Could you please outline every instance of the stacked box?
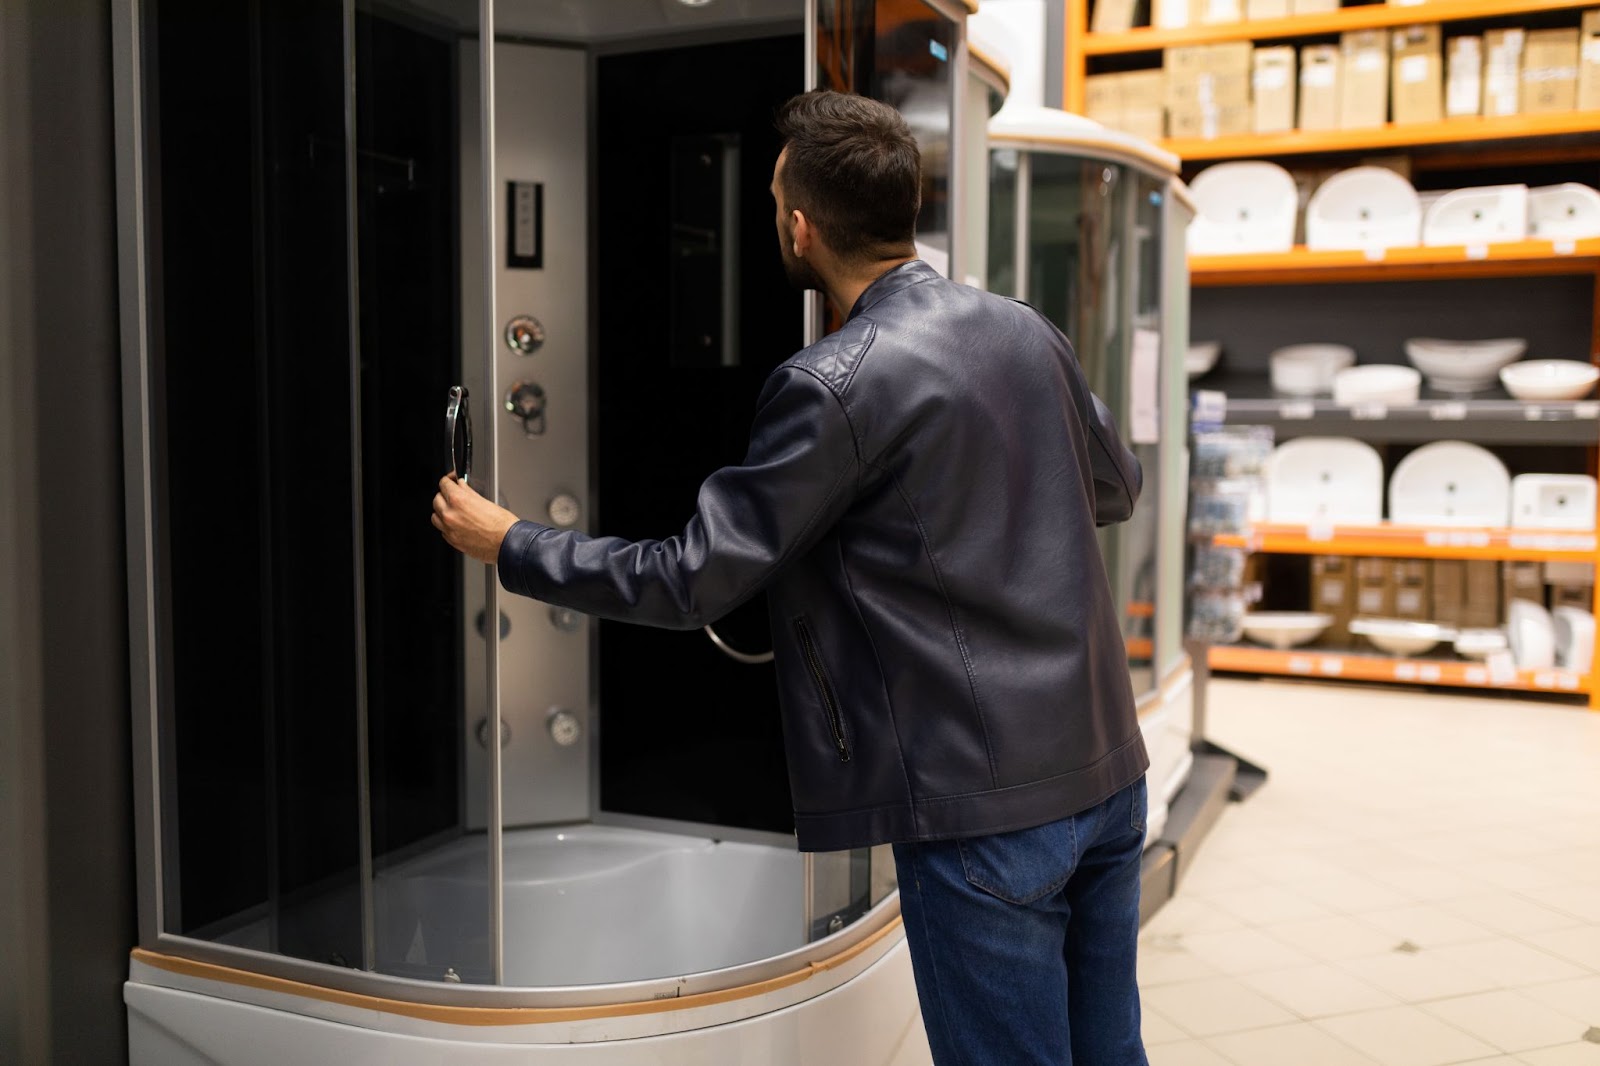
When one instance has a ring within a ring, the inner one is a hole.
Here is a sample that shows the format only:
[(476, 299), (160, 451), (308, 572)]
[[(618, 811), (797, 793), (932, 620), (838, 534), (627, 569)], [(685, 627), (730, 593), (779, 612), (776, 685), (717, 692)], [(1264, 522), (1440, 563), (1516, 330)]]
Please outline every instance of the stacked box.
[(1442, 33), (1438, 24), (1402, 28), (1394, 32), (1392, 42), (1393, 53), (1392, 80), (1393, 119), (1396, 124), (1431, 123), (1443, 119)]
[(1295, 48), (1287, 46), (1256, 49), (1254, 56), (1254, 71), (1252, 81), (1254, 97), (1254, 131), (1258, 134), (1289, 132), (1295, 128), (1295, 80), (1297, 65)]
[(1154, 141), (1164, 137), (1164, 101), (1165, 78), (1161, 69), (1089, 76), (1086, 80), (1086, 116), (1104, 125)]
[(1501, 613), (1501, 564), (1492, 560), (1468, 560), (1464, 564), (1465, 587), (1457, 623), (1462, 628), (1495, 628), (1502, 624)]
[(1312, 583), (1312, 611), (1332, 616), (1333, 621), (1322, 637), (1322, 642), (1334, 645), (1345, 645), (1350, 641), (1349, 625), (1354, 615), (1354, 586), (1353, 559), (1340, 556), (1314, 556), (1311, 561)]
[(1301, 49), (1300, 57), (1298, 129), (1306, 131), (1323, 131), (1338, 129), (1341, 94), (1341, 55), (1336, 45), (1310, 45)]
[(1449, 45), (1445, 107), (1447, 117), (1463, 117), (1476, 116), (1481, 113), (1483, 90), (1483, 39), (1477, 35), (1451, 38)]
[(1396, 560), (1393, 564), (1394, 602), (1394, 618), (1415, 621), (1432, 621), (1433, 604), (1432, 599), (1432, 569), (1427, 560)]
[(1592, 612), (1594, 605), (1595, 568), (1592, 563), (1561, 563), (1551, 562), (1544, 565), (1544, 579), (1549, 591), (1549, 601), (1551, 609), (1567, 606)]
[(1393, 618), (1395, 606), (1395, 570), (1393, 560), (1378, 558), (1360, 558), (1355, 561), (1354, 571), (1355, 581), (1355, 616), (1371, 618)]
[(1567, 112), (1576, 108), (1578, 94), (1580, 34), (1575, 28), (1532, 31), (1527, 37), (1522, 72), (1521, 111), (1529, 114)]
[(1600, 10), (1590, 10), (1583, 14), (1580, 35), (1580, 69), (1577, 108), (1581, 110), (1600, 110)]
[(1338, 11), (1341, 5), (1340, 0), (1291, 0), (1292, 13), (1296, 15), (1315, 14), (1324, 14)]
[(1389, 87), (1389, 30), (1371, 30), (1346, 33), (1341, 36), (1341, 82), (1339, 127), (1343, 129), (1368, 129), (1382, 127), (1388, 119)]
[(1091, 33), (1118, 33), (1130, 30), (1134, 25), (1137, 0), (1095, 0), (1092, 14)]
[(1168, 49), (1164, 55), (1169, 136), (1212, 138), (1250, 133), (1253, 121), (1250, 86), (1253, 46), (1248, 42), (1230, 42), (1222, 44), (1189, 46)]
[(1246, 17), (1250, 20), (1272, 19), (1287, 17), (1292, 13), (1292, 6), (1290, 0), (1246, 0)]
[(1525, 36), (1523, 29), (1493, 30), (1484, 35), (1484, 61), (1482, 114), (1489, 116), (1502, 116), (1518, 114), (1520, 109), (1521, 76)]
[(1461, 625), (1461, 611), (1466, 598), (1466, 562), (1459, 560), (1435, 560), (1431, 568), (1431, 585), (1430, 606), (1431, 620), (1442, 626), (1456, 627)]

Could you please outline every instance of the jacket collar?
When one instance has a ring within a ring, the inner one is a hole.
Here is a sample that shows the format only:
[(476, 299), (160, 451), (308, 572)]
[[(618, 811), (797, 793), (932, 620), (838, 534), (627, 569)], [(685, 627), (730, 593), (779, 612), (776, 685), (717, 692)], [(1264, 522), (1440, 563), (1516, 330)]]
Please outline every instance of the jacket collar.
[(846, 320), (852, 319), (887, 297), (918, 283), (942, 277), (933, 267), (918, 258), (891, 269), (883, 274), (868, 287), (857, 300)]

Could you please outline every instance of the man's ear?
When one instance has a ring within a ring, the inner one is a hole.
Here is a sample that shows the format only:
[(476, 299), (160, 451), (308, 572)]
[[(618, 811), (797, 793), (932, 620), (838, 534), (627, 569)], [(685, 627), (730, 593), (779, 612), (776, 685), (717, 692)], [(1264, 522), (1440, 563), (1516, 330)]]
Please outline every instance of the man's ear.
[(814, 230), (805, 215), (797, 209), (791, 212), (792, 227), (791, 231), (792, 253), (798, 257), (804, 258), (811, 250), (815, 237)]

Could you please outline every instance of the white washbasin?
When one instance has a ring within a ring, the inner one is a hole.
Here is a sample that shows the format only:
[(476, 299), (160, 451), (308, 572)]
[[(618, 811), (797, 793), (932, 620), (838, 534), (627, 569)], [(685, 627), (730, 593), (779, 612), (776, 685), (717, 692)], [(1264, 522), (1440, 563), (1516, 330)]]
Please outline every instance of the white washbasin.
[(1242, 623), (1245, 634), (1251, 640), (1278, 649), (1284, 649), (1309, 643), (1321, 635), (1333, 622), (1332, 615), (1304, 612), (1253, 612), (1245, 615)]
[(1512, 653), (1518, 667), (1528, 670), (1542, 670), (1554, 667), (1556, 656), (1556, 634), (1552, 617), (1543, 605), (1529, 600), (1515, 599), (1508, 606), (1507, 632)]
[(1187, 349), (1185, 360), (1185, 371), (1189, 377), (1201, 377), (1215, 367), (1221, 353), (1221, 343), (1213, 342), (1192, 342)]
[(1378, 452), (1369, 445), (1353, 439), (1308, 437), (1289, 441), (1276, 447), (1267, 465), (1267, 515), (1270, 522), (1300, 524), (1339, 523), (1371, 526), (1381, 522), (1383, 499), (1383, 464)]
[(1496, 628), (1461, 629), (1456, 635), (1454, 642), (1454, 648), (1457, 654), (1467, 658), (1482, 660), (1498, 652), (1509, 650), (1509, 643), (1504, 630)]
[(1510, 477), (1503, 463), (1492, 453), (1476, 445), (1459, 441), (1437, 441), (1416, 449), (1397, 465), (1389, 481), (1389, 519), (1396, 524), (1501, 527), (1507, 524), (1510, 506)]
[(1589, 394), (1600, 374), (1600, 370), (1590, 364), (1572, 360), (1532, 360), (1509, 364), (1499, 371), (1500, 380), (1508, 392), (1515, 398), (1531, 401), (1552, 401), (1581, 399)]
[(1439, 642), (1455, 640), (1455, 630), (1427, 622), (1377, 618), (1356, 618), (1350, 624), (1350, 633), (1365, 637), (1381, 650), (1396, 655), (1416, 655), (1432, 650)]
[(1531, 190), (1529, 194), (1529, 235), (1541, 239), (1559, 240), (1566, 239), (1574, 240), (1600, 236), (1600, 192), (1579, 183), (1566, 183)]
[(1408, 358), (1426, 377), (1430, 386), (1441, 391), (1456, 392), (1475, 392), (1490, 388), (1496, 383), (1498, 371), (1504, 366), (1520, 358), (1527, 348), (1527, 341), (1521, 338), (1508, 338), (1472, 341), (1453, 341), (1430, 338), (1413, 338), (1405, 341), (1404, 347)]
[(1511, 526), (1518, 527), (1575, 530), (1591, 530), (1595, 528), (1597, 497), (1596, 479), (1587, 475), (1532, 474), (1517, 475), (1511, 482)]
[(1343, 407), (1361, 404), (1381, 404), (1399, 406), (1414, 404), (1420, 395), (1421, 373), (1412, 367), (1393, 365), (1376, 364), (1342, 369), (1335, 374), (1333, 388), (1335, 402)]
[(1269, 357), (1270, 377), (1273, 390), (1290, 395), (1310, 396), (1332, 392), (1335, 375), (1341, 370), (1354, 365), (1357, 357), (1354, 349), (1344, 345), (1332, 344), (1297, 344), (1274, 350)]
[(1428, 210), (1422, 229), (1423, 243), (1430, 246), (1468, 245), (1523, 240), (1527, 239), (1529, 219), (1529, 191), (1527, 185), (1501, 185), (1455, 190), (1439, 198)]
[(1307, 246), (1312, 249), (1369, 249), (1417, 245), (1420, 239), (1421, 209), (1417, 194), (1410, 182), (1388, 169), (1368, 166), (1343, 171), (1330, 178), (1313, 194), (1306, 210)]
[(1268, 162), (1244, 161), (1218, 164), (1203, 171), (1190, 183), (1190, 193), (1199, 210), (1187, 231), (1188, 251), (1196, 255), (1217, 255), (1289, 251), (1293, 248), (1299, 196), (1294, 179), (1284, 168)]
[(1591, 612), (1572, 606), (1560, 606), (1551, 611), (1555, 638), (1555, 655), (1556, 665), (1579, 673), (1588, 673), (1592, 667), (1596, 630), (1596, 619)]

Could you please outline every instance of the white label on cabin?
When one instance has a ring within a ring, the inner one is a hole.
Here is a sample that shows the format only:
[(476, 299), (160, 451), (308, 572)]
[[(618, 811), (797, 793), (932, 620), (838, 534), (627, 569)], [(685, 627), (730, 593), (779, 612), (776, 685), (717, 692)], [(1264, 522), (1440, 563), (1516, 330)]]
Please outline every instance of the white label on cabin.
[(1131, 407), (1130, 432), (1131, 442), (1135, 444), (1154, 444), (1160, 441), (1159, 381), (1161, 334), (1155, 330), (1135, 329), (1132, 342), (1130, 377)]

